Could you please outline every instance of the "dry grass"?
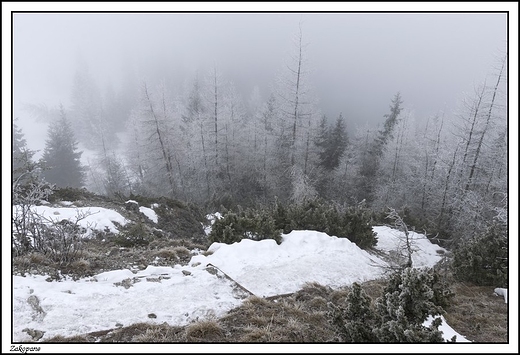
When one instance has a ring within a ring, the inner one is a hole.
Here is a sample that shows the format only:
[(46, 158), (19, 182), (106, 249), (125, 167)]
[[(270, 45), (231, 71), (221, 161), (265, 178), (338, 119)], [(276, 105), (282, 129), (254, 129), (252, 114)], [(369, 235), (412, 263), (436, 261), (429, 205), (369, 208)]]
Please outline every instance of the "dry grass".
[(32, 252), (28, 254), (15, 257), (12, 260), (13, 266), (21, 270), (27, 270), (31, 268), (34, 268), (38, 266), (46, 266), (52, 264), (52, 261), (45, 255), (39, 252)]
[(452, 286), (452, 290), (455, 294), (450, 303), (450, 306), (445, 317), (449, 325), (462, 335), (472, 342), (491, 343), (508, 343), (508, 307), (503, 297), (494, 296), (494, 287), (490, 286), (477, 286), (466, 283), (457, 283)]
[(70, 265), (70, 268), (74, 269), (78, 274), (85, 273), (89, 271), (90, 271), (90, 263), (87, 259), (81, 258), (81, 259), (73, 261)]
[(225, 337), (224, 332), (218, 322), (210, 320), (205, 320), (191, 324), (187, 327), (185, 332), (186, 336), (186, 340), (189, 342), (220, 342), (225, 341)]
[(191, 257), (191, 254), (189, 249), (183, 246), (178, 246), (173, 249), (176, 254), (179, 258), (180, 259), (188, 259), (188, 261)]
[(183, 329), (178, 327), (171, 327), (167, 325), (153, 325), (148, 327), (145, 332), (140, 334), (136, 335), (132, 338), (132, 342), (145, 343), (164, 343), (183, 342), (185, 341)]
[(159, 325), (144, 323), (137, 323), (130, 326), (112, 330), (104, 334), (99, 334), (97, 340), (101, 342), (115, 343), (124, 342), (143, 342), (147, 343), (172, 342), (183, 342), (183, 337), (178, 334), (182, 333), (182, 328), (178, 327), (172, 327), (165, 324)]
[(308, 284), (300, 291), (292, 295), (277, 298), (267, 299), (251, 296), (239, 307), (231, 311), (219, 321), (230, 335), (228, 339), (233, 342), (285, 342), (289, 343), (312, 342), (325, 342), (332, 341), (336, 336), (335, 331), (327, 321), (326, 312), (331, 290), (318, 284)]
[(153, 254), (154, 256), (162, 258), (169, 260), (174, 260), (178, 259), (178, 258), (177, 254), (173, 248), (162, 248)]
[[(140, 323), (126, 327), (70, 338), (56, 337), (47, 341), (51, 342), (117, 342), (174, 343), (183, 342), (194, 343), (198, 342), (213, 343), (219, 342), (234, 343), (315, 343), (341, 342), (341, 338), (336, 329), (331, 323), (328, 304), (344, 305), (349, 288), (334, 290), (318, 284), (307, 284), (299, 291), (293, 294), (275, 297), (265, 298), (250, 296), (238, 307), (230, 311), (218, 320), (202, 320), (183, 327), (173, 327), (166, 324), (159, 325)], [(507, 342), (508, 338), (507, 319), (507, 305), (502, 297), (493, 296), (493, 287), (483, 287), (459, 283), (455, 283), (451, 288), (455, 295), (445, 316), (450, 326), (471, 341), (484, 343)], [(375, 280), (362, 284), (363, 289), (374, 300), (381, 295), (386, 284), (386, 280)]]

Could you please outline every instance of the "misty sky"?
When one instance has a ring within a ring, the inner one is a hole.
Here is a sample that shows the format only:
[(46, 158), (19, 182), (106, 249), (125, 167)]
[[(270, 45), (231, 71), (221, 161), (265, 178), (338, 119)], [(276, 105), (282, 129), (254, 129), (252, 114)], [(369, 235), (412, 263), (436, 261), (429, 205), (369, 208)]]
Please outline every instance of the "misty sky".
[(461, 98), (493, 73), (493, 69), (507, 50), (507, 17), (505, 13), (413, 13), (409, 14), (387, 13), (249, 13), (204, 13), (108, 14), (66, 13), (60, 14), (40, 13), (36, 14), (20, 13), (13, 16), (13, 61), (14, 117), (18, 117), (28, 139), (43, 132), (29, 132), (30, 127), (25, 125), (31, 115), (20, 108), (23, 103), (68, 106), (74, 73), (84, 61), (102, 92), (109, 83), (118, 89), (127, 73), (132, 72), (141, 80), (162, 78), (180, 89), (191, 83), (197, 72), (204, 76), (215, 62), (225, 79), (233, 81), (246, 102), (257, 85), (265, 100), (271, 87), (294, 51), (293, 39), (301, 24), (308, 62), (309, 77), (321, 111), (330, 118), (336, 118), (341, 111), (351, 127), (365, 123), (382, 123), (395, 93), (400, 92), (406, 108), (412, 109), (417, 117), (429, 116), (444, 110), (453, 112)]

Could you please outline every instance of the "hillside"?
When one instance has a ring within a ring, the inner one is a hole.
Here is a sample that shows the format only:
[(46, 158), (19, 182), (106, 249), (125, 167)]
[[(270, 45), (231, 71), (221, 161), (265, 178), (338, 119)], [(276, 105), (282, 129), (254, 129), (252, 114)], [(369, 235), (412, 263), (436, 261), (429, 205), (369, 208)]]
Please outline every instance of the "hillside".
[[(163, 200), (142, 205), (133, 200), (122, 203), (85, 199), (72, 202), (58, 201), (48, 205), (34, 207), (38, 214), (59, 220), (85, 213), (78, 223), (84, 228), (82, 257), (66, 268), (60, 268), (40, 253), (13, 258), (13, 342), (109, 342), (114, 341), (137, 342), (215, 342), (322, 342), (339, 341), (329, 325), (317, 333), (311, 330), (320, 328), (328, 302), (343, 298), (354, 281), (365, 285), (374, 299), (380, 295), (387, 276), (396, 260), (395, 253), (403, 239), (403, 233), (386, 226), (373, 227), (379, 242), (373, 250), (362, 250), (348, 240), (314, 231), (296, 231), (282, 235), (282, 243), (278, 245), (274, 240), (246, 240), (230, 245), (219, 243), (208, 244), (205, 237), (211, 227), (212, 215), (201, 219), (201, 214), (187, 206)], [(471, 296), (472, 286), (456, 284), (454, 305), (444, 317), (458, 326), (455, 331), (442, 320), (445, 340), (457, 335), (457, 341), (505, 342), (507, 338), (507, 303), (492, 295), (492, 288), (480, 288)], [(414, 251), (412, 255), (414, 267), (433, 267), (445, 258), (448, 251), (432, 243), (422, 234), (412, 233)], [(287, 322), (309, 324), (307, 328), (296, 327), (293, 334), (280, 335), (287, 326)], [(175, 233), (177, 227), (191, 232), (191, 238), (181, 239)], [(213, 328), (196, 335), (194, 328), (205, 325)], [(472, 317), (481, 317), (478, 329), (473, 326)], [(486, 308), (495, 315), (485, 322)], [(489, 326), (495, 330), (493, 334), (486, 333)], [(290, 317), (283, 316), (284, 312), (294, 313)], [(281, 312), (281, 319), (273, 323)], [(244, 327), (236, 328), (241, 321)], [(466, 305), (471, 298), (472, 306)]]

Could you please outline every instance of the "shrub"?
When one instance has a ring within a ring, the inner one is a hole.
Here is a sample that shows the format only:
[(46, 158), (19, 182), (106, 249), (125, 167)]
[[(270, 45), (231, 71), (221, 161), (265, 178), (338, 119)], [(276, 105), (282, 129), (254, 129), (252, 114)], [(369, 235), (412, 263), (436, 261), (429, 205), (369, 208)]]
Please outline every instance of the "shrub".
[(256, 210), (246, 210), (248, 211), (228, 212), (220, 219), (216, 219), (212, 227), (212, 231), (209, 235), (210, 242), (218, 242), (230, 244), (237, 242), (243, 239), (261, 240), (266, 239), (273, 239), (279, 244), (281, 241), (281, 231), (276, 229), (276, 222), (268, 212), (264, 210), (254, 211)]
[(49, 202), (66, 201), (75, 201), (85, 199), (92, 199), (96, 197), (96, 195), (83, 188), (62, 187), (64, 188), (54, 188), (52, 195), (49, 196)]
[(121, 232), (114, 238), (114, 242), (119, 245), (123, 247), (128, 247), (143, 246), (148, 245), (153, 238), (153, 234), (150, 230), (143, 222), (138, 222), (132, 225), (127, 229)]
[(435, 321), (430, 328), (422, 325), (429, 315), (439, 315), (443, 312), (443, 308), (434, 303), (434, 291), (432, 287), (434, 279), (430, 270), (426, 269), (422, 270), (411, 268), (407, 268), (392, 275), (382, 296), (377, 299), (375, 306), (379, 325), (374, 328), (374, 332), (380, 342), (443, 342), (442, 334), (438, 329), (439, 321)]
[(371, 300), (358, 283), (354, 283), (351, 290), (346, 297), (346, 308), (338, 307), (333, 304), (329, 304), (331, 321), (345, 342), (356, 343), (376, 342), (377, 340), (372, 330), (375, 324), (375, 314), (371, 307)]
[(355, 243), (361, 248), (368, 248), (377, 245), (376, 235), (372, 229), (372, 216), (369, 210), (361, 206), (343, 207), (325, 201), (321, 199), (305, 200), (298, 204), (284, 206), (276, 202), (272, 207), (257, 209), (251, 209), (225, 212), (222, 218), (214, 222), (209, 238), (211, 242), (234, 243), (246, 238), (256, 240), (273, 239), (280, 243), (282, 231), (287, 234), (294, 230), (314, 230), (327, 233), (332, 236), (346, 238)]
[(359, 247), (363, 249), (375, 246), (377, 243), (377, 238), (376, 234), (372, 229), (372, 223), (371, 214), (369, 210), (365, 208), (357, 206), (347, 208), (343, 218), (344, 230), (346, 230), (346, 236), (350, 241), (354, 243)]
[(13, 254), (17, 256), (23, 255), (35, 251), (44, 254), (46, 257), (60, 265), (67, 265), (78, 259), (81, 255), (83, 247), (83, 236), (86, 231), (78, 222), (90, 215), (87, 213), (78, 213), (74, 220), (57, 220), (39, 214), (30, 208), (21, 207), (16, 209), (13, 213), (13, 224), (15, 227), (13, 231), (12, 238)]
[(297, 205), (292, 205), (287, 208), (285, 227), (283, 232), (288, 233), (292, 230), (301, 229), (315, 230), (339, 237), (348, 239), (359, 247), (364, 249), (377, 245), (376, 233), (372, 231), (372, 213), (367, 209), (362, 206), (357, 206), (345, 207), (329, 203), (321, 199), (315, 199), (313, 200), (306, 200)]
[(382, 295), (374, 303), (358, 283), (354, 283), (345, 299), (346, 302), (339, 302), (329, 303), (329, 321), (335, 328), (342, 340), (346, 342), (379, 342), (383, 343), (406, 342), (443, 342), (442, 334), (438, 329), (441, 320), (434, 321), (430, 327), (423, 326), (424, 322), (430, 315), (434, 316), (442, 313), (444, 309), (437, 303), (446, 301), (440, 297), (446, 293), (430, 268), (421, 270), (411, 268), (407, 268), (391, 275)]
[(453, 258), (452, 267), (455, 278), (461, 281), (468, 281), (483, 286), (485, 285), (507, 287), (508, 283), (508, 271), (507, 266), (508, 260), (507, 233), (508, 232), (495, 225), (488, 228), (486, 232), (481, 235), (469, 240), (460, 242), (453, 252)]

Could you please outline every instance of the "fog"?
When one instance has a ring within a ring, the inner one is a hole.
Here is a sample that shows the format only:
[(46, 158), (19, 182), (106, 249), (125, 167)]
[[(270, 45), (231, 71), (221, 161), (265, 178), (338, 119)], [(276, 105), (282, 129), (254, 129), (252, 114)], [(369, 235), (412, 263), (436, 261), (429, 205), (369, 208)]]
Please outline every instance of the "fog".
[(43, 149), (43, 124), (35, 123), (30, 113), (24, 108), (27, 103), (52, 107), (69, 105), (74, 74), (86, 66), (103, 94), (109, 85), (117, 91), (132, 83), (139, 86), (142, 81), (165, 81), (181, 95), (197, 75), (204, 76), (215, 64), (224, 78), (234, 83), (245, 102), (257, 86), (264, 100), (295, 50), (293, 40), (301, 27), (308, 65), (306, 69), (321, 112), (331, 119), (342, 113), (350, 129), (365, 123), (376, 125), (382, 123), (393, 96), (400, 91), (406, 108), (412, 111), (416, 117), (426, 117), (442, 111), (453, 112), (465, 93), (473, 93), (473, 88), (491, 75), (496, 64), (507, 51), (507, 17), (504, 13), (228, 13), (54, 13), (14, 13), (13, 21), (13, 118), (17, 117), (31, 149)]

